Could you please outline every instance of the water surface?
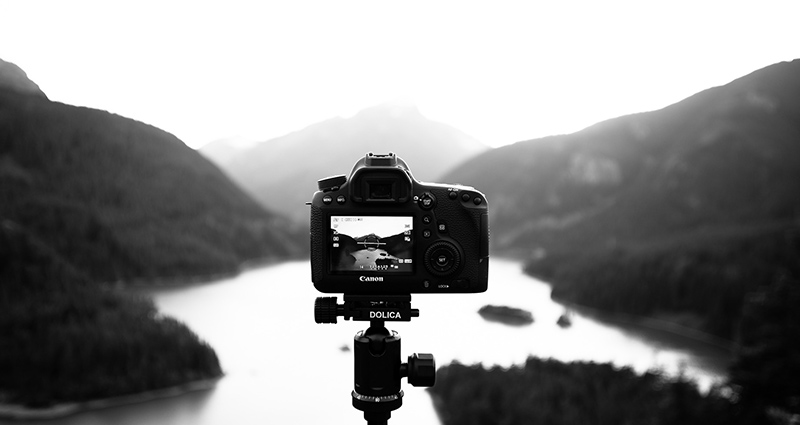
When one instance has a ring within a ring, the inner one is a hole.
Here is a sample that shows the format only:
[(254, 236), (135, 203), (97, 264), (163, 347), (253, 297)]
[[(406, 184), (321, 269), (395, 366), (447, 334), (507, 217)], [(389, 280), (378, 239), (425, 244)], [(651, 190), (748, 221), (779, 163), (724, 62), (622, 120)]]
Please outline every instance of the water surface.
[[(226, 375), (214, 390), (146, 403), (79, 414), (46, 424), (218, 424), (313, 423), (344, 424), (365, 423), (361, 413), (350, 406), (353, 377), (352, 337), (368, 323), (339, 320), (338, 324), (317, 325), (313, 318), (313, 302), (320, 294), (312, 287), (309, 262), (290, 262), (248, 271), (239, 276), (205, 284), (148, 290), (162, 313), (180, 319), (216, 349)], [(439, 366), (450, 362), (495, 364), (505, 367), (524, 362), (529, 355), (568, 361), (577, 360), (603, 362), (632, 367), (640, 373), (656, 367), (672, 375), (683, 373), (706, 387), (722, 377), (728, 354), (723, 350), (687, 339), (651, 335), (639, 329), (627, 330), (575, 314), (570, 328), (562, 328), (555, 324), (565, 308), (549, 299), (550, 286), (524, 275), (518, 262), (491, 259), (489, 290), (484, 294), (412, 295), (412, 306), (420, 310), (420, 316), (410, 322), (388, 322), (387, 327), (401, 333), (404, 359), (413, 352), (433, 353)], [(392, 413), (390, 424), (434, 424), (438, 422), (426, 390), (410, 386), (403, 380), (404, 406)], [(532, 311), (535, 321), (529, 326), (514, 327), (484, 320), (476, 311), (485, 304), (506, 305)]]

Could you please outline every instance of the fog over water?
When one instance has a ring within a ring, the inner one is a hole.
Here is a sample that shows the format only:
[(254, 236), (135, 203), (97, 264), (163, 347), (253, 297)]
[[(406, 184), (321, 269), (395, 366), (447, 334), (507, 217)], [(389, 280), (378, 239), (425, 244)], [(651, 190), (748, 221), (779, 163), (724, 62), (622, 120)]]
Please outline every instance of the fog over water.
[[(80, 414), (47, 424), (115, 423), (120, 424), (256, 424), (285, 422), (348, 424), (364, 422), (362, 414), (351, 406), (350, 392), (353, 384), (353, 355), (351, 350), (354, 333), (367, 327), (367, 323), (340, 320), (338, 324), (317, 325), (313, 317), (313, 302), (320, 294), (312, 287), (308, 262), (291, 262), (248, 271), (236, 277), (199, 285), (149, 290), (161, 312), (183, 321), (216, 349), (226, 374), (215, 389), (147, 403)], [(724, 376), (724, 353), (704, 345), (656, 340), (574, 314), (571, 328), (561, 328), (555, 323), (565, 308), (549, 299), (550, 286), (522, 274), (520, 263), (492, 258), (489, 290), (482, 294), (441, 295), (412, 295), (412, 307), (420, 309), (420, 316), (409, 322), (388, 322), (387, 328), (398, 331), (402, 338), (402, 359), (413, 353), (434, 353), (438, 367), (451, 362), (495, 364), (506, 367), (523, 362), (530, 355), (567, 361), (580, 360), (612, 363), (642, 371), (658, 367), (673, 375), (683, 372), (705, 387)], [(403, 379), (404, 405), (392, 414), (391, 423), (438, 423), (427, 391), (408, 385)], [(485, 321), (476, 311), (485, 304), (506, 305), (532, 311), (535, 321), (531, 326), (515, 327)]]

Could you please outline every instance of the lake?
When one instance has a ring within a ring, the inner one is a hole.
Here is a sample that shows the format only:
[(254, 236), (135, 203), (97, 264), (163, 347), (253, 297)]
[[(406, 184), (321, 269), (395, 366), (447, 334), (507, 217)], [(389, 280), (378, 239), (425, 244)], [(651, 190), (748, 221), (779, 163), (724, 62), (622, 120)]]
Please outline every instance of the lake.
[[(307, 261), (285, 263), (247, 271), (231, 278), (203, 284), (147, 290), (162, 313), (181, 320), (216, 349), (226, 375), (214, 389), (151, 402), (84, 413), (54, 421), (40, 422), (47, 425), (110, 423), (119, 424), (241, 424), (290, 423), (366, 424), (361, 413), (352, 407), (350, 393), (353, 387), (353, 335), (369, 323), (339, 320), (338, 324), (315, 324), (312, 305), (319, 294), (310, 281), (310, 267)], [(520, 262), (491, 259), (489, 289), (485, 294), (432, 295), (412, 295), (412, 307), (421, 311), (411, 322), (387, 322), (387, 328), (400, 332), (404, 359), (413, 352), (433, 353), (439, 366), (452, 362), (495, 364), (505, 367), (524, 362), (529, 355), (566, 361), (578, 360), (604, 362), (631, 367), (640, 372), (657, 367), (670, 375), (685, 374), (705, 388), (723, 378), (728, 359), (724, 349), (684, 338), (661, 336), (637, 329), (624, 329), (574, 313), (571, 328), (561, 328), (555, 323), (565, 308), (550, 299), (550, 286), (523, 274)], [(403, 379), (404, 405), (392, 413), (390, 424), (434, 424), (439, 423), (425, 389), (412, 387)], [(535, 322), (528, 326), (514, 327), (484, 320), (477, 312), (485, 304), (506, 305), (532, 311)]]

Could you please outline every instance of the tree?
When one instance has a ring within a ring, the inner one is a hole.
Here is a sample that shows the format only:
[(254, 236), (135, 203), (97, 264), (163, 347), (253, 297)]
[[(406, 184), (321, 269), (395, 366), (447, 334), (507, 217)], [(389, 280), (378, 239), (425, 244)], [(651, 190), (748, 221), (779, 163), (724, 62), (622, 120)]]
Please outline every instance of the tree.
[(745, 303), (740, 330), (739, 344), (731, 373), (730, 381), (734, 389), (738, 391), (740, 408), (749, 414), (760, 416), (768, 414), (791, 415), (800, 415), (800, 369), (800, 282), (783, 275), (771, 284), (750, 295)]

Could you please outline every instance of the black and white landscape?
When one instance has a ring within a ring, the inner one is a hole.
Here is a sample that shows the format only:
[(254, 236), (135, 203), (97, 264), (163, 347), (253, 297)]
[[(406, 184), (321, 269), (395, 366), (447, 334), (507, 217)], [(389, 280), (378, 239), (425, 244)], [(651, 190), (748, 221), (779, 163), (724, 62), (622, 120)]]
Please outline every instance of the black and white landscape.
[[(453, 365), (442, 368), (442, 385), (432, 391), (443, 423), (479, 423), (562, 419), (566, 410), (578, 412), (576, 422), (591, 422), (589, 403), (609, 422), (667, 417), (663, 423), (755, 423), (763, 419), (796, 421), (800, 391), (792, 379), (800, 366), (797, 306), (800, 282), (800, 59), (771, 65), (719, 87), (709, 88), (663, 109), (612, 118), (571, 134), (541, 138), (492, 149), (449, 125), (429, 120), (413, 106), (385, 104), (368, 108), (349, 118), (334, 118), (240, 150), (209, 146), (199, 153), (166, 131), (117, 114), (53, 101), (15, 65), (0, 61), (0, 345), (0, 405), (22, 405), (29, 409), (135, 393), (220, 378), (224, 369), (212, 347), (179, 322), (159, 314), (151, 301), (122, 294), (119, 289), (208, 280), (260, 264), (307, 258), (307, 202), (316, 188), (316, 180), (334, 174), (348, 174), (353, 163), (368, 151), (393, 152), (406, 160), (418, 180), (471, 184), (485, 193), (490, 206), (492, 257), (512, 257), (524, 263), (526, 272), (552, 284), (552, 297), (578, 311), (596, 311), (646, 324), (660, 323), (732, 348), (728, 381), (704, 394), (689, 382), (617, 370), (609, 365), (570, 364), (534, 359), (508, 370)], [(403, 233), (379, 233), (340, 234), (337, 269), (403, 266), (411, 245)], [(574, 404), (566, 407), (545, 401), (570, 393)], [(286, 282), (263, 282), (275, 286), (275, 295), (293, 288)], [(537, 409), (528, 409), (526, 400), (536, 400)], [(499, 403), (512, 399), (520, 409)]]

